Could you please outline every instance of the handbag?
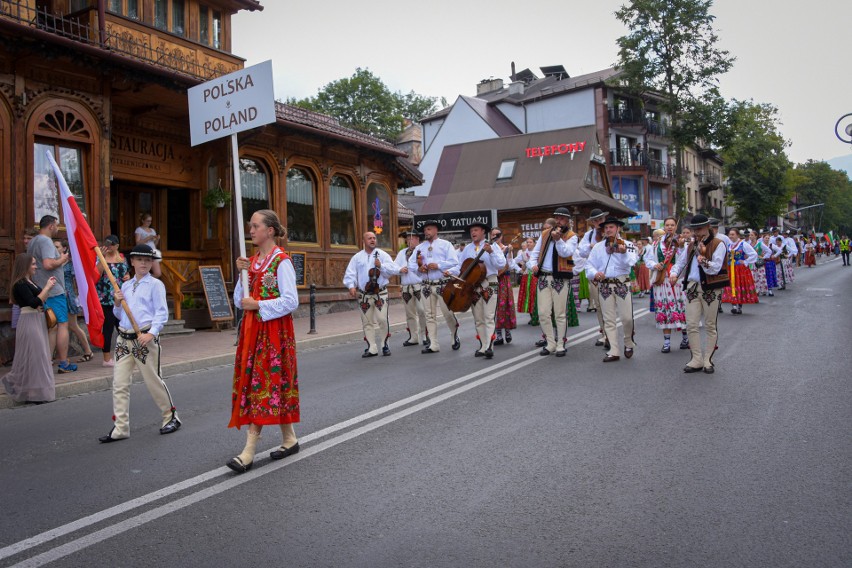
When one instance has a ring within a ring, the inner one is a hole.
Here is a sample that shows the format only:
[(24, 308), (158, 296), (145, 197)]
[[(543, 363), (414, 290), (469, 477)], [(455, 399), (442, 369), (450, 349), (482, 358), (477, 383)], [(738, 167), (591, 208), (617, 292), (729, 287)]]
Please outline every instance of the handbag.
[(52, 308), (46, 307), (44, 310), (47, 328), (51, 329), (56, 326), (58, 322), (55, 314)]

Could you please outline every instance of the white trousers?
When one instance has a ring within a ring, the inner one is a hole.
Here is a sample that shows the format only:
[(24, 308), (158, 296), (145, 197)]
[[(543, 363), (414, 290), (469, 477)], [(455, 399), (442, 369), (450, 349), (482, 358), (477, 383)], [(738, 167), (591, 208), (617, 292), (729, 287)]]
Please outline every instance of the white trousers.
[[(547, 341), (547, 348), (551, 353), (557, 351), (564, 351), (565, 343), (561, 340), (566, 336), (567, 324), (566, 313), (569, 294), (570, 280), (555, 278), (549, 274), (547, 275), (539, 275), (538, 280), (537, 299), (539, 320), (543, 336)], [(554, 316), (556, 325), (555, 331), (551, 321), (551, 312)]]
[(443, 285), (439, 284), (423, 282), (421, 290), (424, 310), (426, 317), (426, 324), (427, 332), (430, 343), (429, 350), (436, 352), (440, 350), (437, 329), (437, 313), (439, 308), (443, 314), (446, 323), (454, 343), (457, 336), (459, 325), (458, 321), (454, 313), (448, 309), (441, 295)]
[(474, 318), (475, 326), (480, 345), (478, 351), (484, 353), (486, 350), (491, 348), (495, 335), (495, 318), (499, 286), (497, 276), (495, 275), (490, 277), (483, 283), (479, 291), (480, 297), (471, 305), (471, 311)]
[[(717, 343), (717, 326), (718, 310), (723, 290), (704, 290), (699, 282), (688, 282), (686, 292), (686, 328), (691, 351), (691, 359), (687, 365), (694, 368), (705, 368), (712, 367), (712, 358), (715, 352)], [(704, 321), (704, 327), (706, 335), (706, 347), (702, 348), (700, 332), (700, 324), (702, 317)]]
[(376, 355), (379, 350), (387, 346), (387, 341), (389, 336), (388, 305), (388, 293), (386, 289), (376, 294), (366, 294), (362, 292), (359, 297), (362, 325), (369, 352)]
[(427, 321), (422, 301), (421, 284), (402, 285), (402, 296), (405, 308), (406, 320), (407, 329), (409, 333), (408, 341), (418, 343), (428, 338), (426, 325)]
[(603, 309), (601, 303), (599, 287), (597, 282), (593, 280), (589, 280), (589, 306), (596, 309), (596, 315), (598, 320), (601, 339), (605, 336), (604, 329)]
[(617, 320), (621, 318), (625, 348), (635, 348), (634, 336), (634, 327), (632, 297), (628, 275), (609, 279), (616, 282), (602, 282), (598, 285), (601, 307), (598, 313), (602, 313), (605, 334), (610, 346), (607, 356), (620, 356), (617, 325)]
[(113, 398), (114, 430), (111, 434), (113, 438), (122, 438), (130, 436), (129, 419), (129, 398), (133, 369), (139, 369), (148, 390), (154, 401), (161, 410), (163, 427), (172, 418), (174, 406), (170, 393), (161, 376), (160, 361), (161, 352), (158, 338), (140, 349), (135, 340), (129, 340), (118, 335), (114, 355), (115, 363), (113, 381)]

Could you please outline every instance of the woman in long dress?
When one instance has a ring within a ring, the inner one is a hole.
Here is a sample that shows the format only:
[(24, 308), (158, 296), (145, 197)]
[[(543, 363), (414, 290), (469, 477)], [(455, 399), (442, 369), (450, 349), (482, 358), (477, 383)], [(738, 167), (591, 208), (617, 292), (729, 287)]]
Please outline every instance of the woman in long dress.
[(805, 266), (809, 268), (816, 265), (816, 257), (814, 249), (814, 244), (812, 240), (805, 238)]
[(728, 233), (731, 243), (729, 247), (729, 261), (733, 266), (733, 271), (729, 265), (729, 273), (731, 280), (731, 285), (724, 288), (721, 302), (732, 304), (731, 314), (742, 314), (742, 304), (758, 304), (758, 299), (751, 271), (748, 265), (755, 263), (758, 257), (756, 251), (747, 243), (741, 239), (738, 230), (731, 228)]
[(536, 298), (537, 284), (537, 278), (533, 273), (531, 267), (526, 266), (530, 258), (530, 252), (535, 245), (535, 240), (531, 238), (527, 238), (524, 243), (522, 250), (517, 254), (516, 263), (522, 272), (518, 296), (517, 306), (520, 313), (525, 313), (530, 314), (530, 318), (529, 325), (539, 326), (538, 320)]
[(276, 213), (270, 210), (260, 210), (253, 214), (250, 221), (250, 237), (258, 252), (250, 259), (241, 257), (236, 260), (237, 269), (249, 271), (250, 297), (244, 298), (241, 278), (234, 291), (234, 304), (245, 312), (242, 319), (236, 354), (233, 382), (230, 427), (249, 425), (246, 444), (241, 453), (226, 463), (229, 468), (239, 473), (247, 472), (253, 465), (255, 451), (263, 426), (280, 425), (282, 435), (282, 446), (270, 454), (271, 459), (281, 459), (299, 452), (299, 445), (292, 425), (300, 420), (300, 412), (295, 335), (291, 313), (298, 307), (295, 271), (289, 256), (275, 244), (275, 237), (283, 237), (285, 232)]
[(766, 253), (762, 243), (758, 238), (757, 232), (753, 231), (749, 233), (749, 243), (757, 254), (757, 260), (750, 266), (755, 286), (756, 293), (760, 296), (767, 296), (768, 290), (764, 266)]
[(676, 262), (678, 253), (681, 249), (681, 244), (676, 234), (677, 226), (677, 220), (673, 217), (669, 217), (664, 220), (664, 234), (648, 251), (645, 256), (645, 263), (651, 272), (655, 318), (657, 328), (662, 330), (664, 341), (661, 352), (669, 353), (671, 349), (671, 329), (682, 330), (682, 337), (681, 348), (689, 343), (686, 334), (686, 325), (684, 296), (680, 287), (670, 279), (671, 270)]
[(16, 345), (12, 370), (1, 379), (8, 395), (16, 402), (44, 403), (55, 400), (55, 387), (49, 347), (48, 334), (43, 305), (56, 281), (54, 277), (49, 278), (43, 289), (34, 283), (32, 279), (38, 265), (33, 256), (28, 254), (21, 254), (15, 260), (12, 273), (12, 300), (21, 308), (16, 328)]

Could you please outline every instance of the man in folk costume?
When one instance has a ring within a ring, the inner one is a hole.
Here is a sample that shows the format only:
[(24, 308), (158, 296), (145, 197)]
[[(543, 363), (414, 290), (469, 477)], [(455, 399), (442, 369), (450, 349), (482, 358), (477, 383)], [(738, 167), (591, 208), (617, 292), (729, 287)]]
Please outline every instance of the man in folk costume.
[[(561, 206), (553, 214), (557, 224), (553, 229), (545, 229), (537, 241), (530, 256), (529, 264), (537, 278), (537, 294), (539, 321), (547, 343), (540, 351), (540, 355), (545, 356), (555, 352), (558, 358), (566, 355), (564, 339), (567, 327), (566, 313), (570, 280), (573, 276), (573, 256), (577, 249), (578, 237), (570, 228), (570, 210)], [(551, 321), (551, 312), (555, 318), (556, 326), (554, 330)]]
[(497, 274), (499, 287), (495, 317), (495, 329), (496, 337), (494, 345), (500, 345), (504, 343), (503, 334), (505, 331), (505, 343), (511, 343), (512, 339), (511, 330), (517, 328), (511, 270), (515, 269), (514, 252), (511, 243), (507, 245), (502, 242), (503, 234), (501, 229), (494, 227), (490, 232), (492, 246), (497, 248), (504, 256), (506, 261)]
[(484, 239), (489, 227), (483, 223), (472, 223), (469, 228), (470, 235), (472, 240), (462, 251), (459, 258), (461, 263), (468, 259), (473, 259), (485, 265), (486, 277), (475, 291), (471, 311), (474, 319), (477, 335), (480, 345), (475, 353), (475, 357), (484, 357), (490, 360), (493, 356), (492, 348), (495, 338), (495, 316), (497, 307), (499, 287), (498, 276), (499, 271), (506, 266), (506, 259), (502, 251), (495, 244), (490, 244)]
[(388, 254), (377, 247), (377, 238), (374, 232), (367, 232), (363, 234), (364, 248), (351, 258), (344, 275), (343, 284), (349, 290), (350, 298), (358, 298), (365, 339), (368, 345), (361, 358), (376, 357), (380, 348), (383, 356), (390, 356), (391, 352), (387, 342), (389, 337), (388, 304), (388, 295), (387, 286), (389, 277), (399, 274), (399, 268)]
[[(588, 259), (592, 249), (595, 245), (603, 239), (603, 232), (600, 227), (603, 221), (610, 214), (599, 209), (593, 209), (587, 219), (587, 231), (579, 241), (577, 249), (577, 256), (583, 259)], [(585, 266), (584, 271), (580, 276), (587, 279), (589, 286), (589, 309), (595, 309), (598, 321), (600, 337), (596, 340), (595, 346), (604, 346), (609, 350), (609, 346), (606, 343), (602, 310), (600, 308), (600, 302), (599, 289), (597, 284), (586, 277)]]
[(420, 233), (413, 231), (404, 232), (407, 247), (399, 251), (394, 263), (399, 267), (402, 297), (405, 307), (407, 330), (410, 336), (403, 342), (403, 346), (410, 346), (419, 345), (421, 341), (424, 346), (428, 344), (426, 325), (426, 317), (421, 298), (421, 280), (420, 273), (415, 270), (409, 270), (408, 263), (416, 248), (420, 243)]
[[(691, 352), (691, 359), (684, 368), (684, 372), (691, 373), (702, 371), (712, 374), (715, 370), (712, 361), (717, 346), (717, 320), (722, 290), (728, 279), (718, 277), (724, 268), (728, 248), (721, 239), (715, 238), (715, 233), (710, 227), (710, 221), (705, 215), (696, 214), (689, 225), (694, 233), (694, 242), (687, 244), (686, 254), (679, 257), (676, 265), (672, 271), (671, 277), (675, 282), (680, 274), (684, 275), (683, 283), (687, 300), (686, 310), (687, 330)], [(706, 336), (706, 347), (702, 349), (699, 325), (703, 317)]]
[(617, 318), (621, 319), (624, 336), (624, 354), (627, 359), (631, 358), (635, 349), (632, 296), (629, 281), (630, 270), (637, 260), (635, 248), (619, 237), (619, 230), (625, 223), (614, 217), (607, 217), (603, 223), (605, 238), (593, 247), (586, 264), (586, 273), (589, 280), (596, 283), (599, 291), (605, 331), (609, 348), (603, 362), (619, 361)]
[[(129, 254), (136, 276), (122, 284), (121, 289), (114, 292), (114, 314), (119, 320), (119, 335), (115, 349), (113, 377), (113, 415), (114, 425), (108, 434), (99, 438), (100, 443), (110, 443), (130, 437), (129, 416), (129, 403), (131, 379), (134, 369), (139, 369), (148, 390), (161, 412), (162, 424), (159, 434), (168, 434), (177, 431), (181, 426), (171, 395), (163, 380), (161, 369), (161, 353), (159, 335), (168, 318), (165, 285), (150, 274), (156, 255), (148, 245), (136, 245)], [(121, 305), (125, 301), (141, 333), (136, 334), (130, 317)]]
[(438, 220), (428, 220), (422, 225), (425, 241), (417, 246), (409, 261), (408, 268), (421, 274), (422, 282), (421, 290), (423, 305), (427, 320), (427, 333), (430, 343), (420, 353), (427, 354), (439, 352), (440, 348), (437, 330), (437, 313), (440, 308), (453, 339), (452, 350), (458, 350), (461, 344), (458, 335), (459, 324), (455, 314), (448, 309), (442, 297), (442, 291), (447, 279), (452, 275), (458, 275), (459, 271), (458, 253), (450, 242), (438, 237), (439, 225)]

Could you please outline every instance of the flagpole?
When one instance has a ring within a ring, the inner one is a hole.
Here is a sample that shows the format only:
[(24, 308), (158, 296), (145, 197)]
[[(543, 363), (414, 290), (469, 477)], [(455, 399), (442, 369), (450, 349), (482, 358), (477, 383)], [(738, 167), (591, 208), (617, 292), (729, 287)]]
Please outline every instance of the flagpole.
[[(120, 287), (115, 279), (113, 274), (106, 260), (100, 247), (95, 247), (93, 248), (104, 271), (113, 287), (113, 290), (119, 291)], [(130, 321), (133, 329), (137, 336), (137, 337), (141, 335), (141, 331), (126, 301), (122, 300), (120, 304)]]
[[(238, 142), (237, 135), (235, 132), (231, 137), (232, 166), (234, 178), (234, 190), (235, 210), (237, 221), (238, 237), (241, 257), (247, 257), (244, 226), (239, 163)], [(248, 274), (247, 270), (241, 270), (240, 275), (244, 298), (250, 298), (250, 292), (248, 282)]]

